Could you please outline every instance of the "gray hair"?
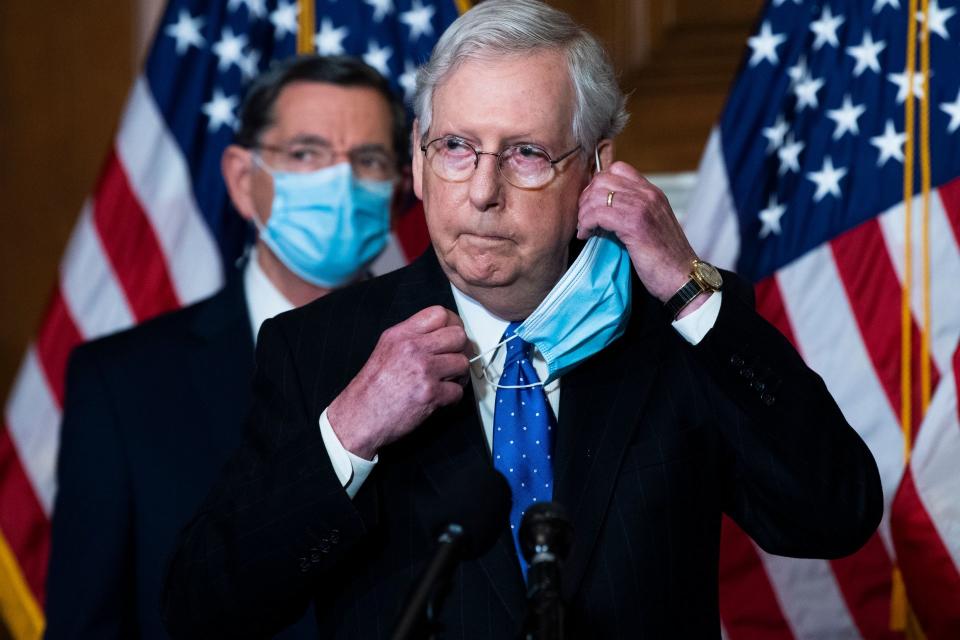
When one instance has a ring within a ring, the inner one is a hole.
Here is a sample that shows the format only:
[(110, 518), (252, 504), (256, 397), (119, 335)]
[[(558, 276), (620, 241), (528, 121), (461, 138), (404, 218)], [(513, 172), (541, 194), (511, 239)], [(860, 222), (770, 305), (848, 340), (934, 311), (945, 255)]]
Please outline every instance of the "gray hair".
[(422, 139), (428, 130), (432, 119), (432, 102), (434, 90), (466, 59), (488, 59), (492, 56), (505, 56), (553, 49), (565, 54), (575, 94), (575, 105), (572, 126), (573, 135), (584, 151), (589, 152), (599, 140), (614, 137), (622, 131), (628, 119), (625, 107), (626, 98), (619, 88), (613, 67), (606, 53), (594, 36), (573, 21), (569, 15), (548, 6), (539, 0), (486, 0), (463, 14), (446, 30), (435, 47), (429, 61), (418, 71), (413, 107), (418, 120), (418, 134)]

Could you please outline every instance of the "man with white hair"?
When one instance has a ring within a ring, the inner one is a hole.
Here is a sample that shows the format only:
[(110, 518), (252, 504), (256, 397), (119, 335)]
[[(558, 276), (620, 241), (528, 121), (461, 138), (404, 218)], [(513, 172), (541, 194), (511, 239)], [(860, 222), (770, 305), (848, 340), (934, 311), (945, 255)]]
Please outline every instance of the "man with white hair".
[(854, 552), (876, 528), (883, 508), (878, 474), (871, 455), (819, 380), (780, 334), (753, 311), (749, 287), (697, 259), (662, 193), (625, 162), (613, 162), (614, 138), (625, 124), (624, 99), (603, 48), (567, 16), (535, 0), (489, 0), (463, 15), (445, 33), (417, 79), (413, 188), (423, 201), (433, 248), (404, 270), (347, 289), (263, 325), (248, 438), (183, 536), (165, 586), (164, 609), (169, 630), (181, 637), (265, 635), (313, 603), (323, 637), (384, 638), (395, 623), (400, 603), (431, 554), (434, 539), (422, 515), (450, 499), (451, 485), (481, 478), (492, 466), (508, 478), (514, 505), (492, 549), (461, 564), (435, 614), (437, 628), (449, 638), (513, 638), (524, 623), (526, 565), (516, 551), (520, 518), (530, 505), (550, 499), (567, 507), (574, 528), (573, 544), (562, 575), (569, 637), (718, 637), (717, 564), (721, 513), (728, 513), (767, 551), (793, 556), (836, 557)]

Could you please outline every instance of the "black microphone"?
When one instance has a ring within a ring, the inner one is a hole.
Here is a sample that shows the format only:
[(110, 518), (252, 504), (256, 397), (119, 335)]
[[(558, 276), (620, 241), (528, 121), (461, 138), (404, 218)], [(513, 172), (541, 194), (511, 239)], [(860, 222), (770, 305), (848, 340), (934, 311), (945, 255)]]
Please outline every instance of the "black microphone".
[(491, 467), (487, 473), (474, 477), (454, 478), (450, 485), (454, 489), (441, 499), (429, 502), (422, 510), (422, 515), (430, 530), (437, 532), (435, 551), (407, 600), (392, 636), (393, 640), (425, 637), (423, 626), (434, 624), (439, 593), (447, 583), (456, 565), (462, 560), (480, 556), (493, 546), (509, 520), (512, 499), (509, 486), (505, 478)]
[(547, 502), (533, 504), (525, 513), (520, 524), (519, 540), (523, 554), (529, 565), (527, 575), (527, 598), (528, 608), (524, 636), (528, 640), (562, 640), (564, 636), (564, 607), (562, 602), (561, 575), (562, 564), (569, 551), (573, 535), (573, 530), (564, 508), (556, 502)]

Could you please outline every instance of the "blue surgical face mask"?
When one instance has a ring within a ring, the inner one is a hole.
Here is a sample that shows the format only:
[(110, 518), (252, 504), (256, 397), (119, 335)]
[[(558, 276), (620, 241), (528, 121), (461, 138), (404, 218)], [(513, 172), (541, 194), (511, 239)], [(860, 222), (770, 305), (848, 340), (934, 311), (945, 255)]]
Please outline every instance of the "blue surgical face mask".
[[(548, 367), (548, 377), (540, 383), (522, 386), (536, 386), (548, 384), (604, 348), (622, 335), (629, 320), (631, 307), (631, 278), (632, 264), (628, 253), (614, 234), (605, 232), (589, 239), (575, 261), (538, 306), (517, 329), (516, 336), (534, 345), (544, 358)], [(481, 359), (482, 354), (472, 360)], [(597, 156), (598, 172), (600, 167)]]
[[(631, 302), (631, 276), (632, 264), (627, 251), (612, 233), (590, 237), (575, 261), (546, 297), (516, 330), (515, 336), (533, 344), (544, 358), (548, 368), (548, 377), (540, 383), (521, 386), (528, 387), (548, 384), (603, 349), (623, 334), (630, 316)], [(482, 376), (490, 380), (497, 380), (485, 371)], [(471, 361), (481, 360), (485, 352)]]
[(544, 383), (549, 383), (604, 348), (623, 334), (630, 316), (632, 264), (627, 251), (613, 233), (591, 237), (576, 260), (548, 295), (517, 329), (516, 335), (527, 342), (534, 344), (546, 361), (548, 368), (548, 376)]
[(347, 283), (372, 262), (385, 248), (389, 231), (390, 207), (394, 186), (393, 181), (374, 181), (360, 180), (354, 176), (349, 163), (342, 163), (310, 173), (282, 172), (271, 170), (254, 154), (255, 162), (273, 177), (274, 193), (270, 217), (265, 225), (255, 217), (255, 224), (263, 241), (288, 269), (307, 282), (321, 287), (336, 287)]

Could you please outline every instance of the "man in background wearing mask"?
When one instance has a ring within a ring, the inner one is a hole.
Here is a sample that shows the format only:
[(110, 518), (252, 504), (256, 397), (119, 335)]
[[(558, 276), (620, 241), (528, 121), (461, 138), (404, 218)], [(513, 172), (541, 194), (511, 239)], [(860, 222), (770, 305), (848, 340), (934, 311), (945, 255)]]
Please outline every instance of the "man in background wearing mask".
[[(262, 636), (297, 616), (312, 601), (323, 638), (387, 638), (401, 603), (434, 549), (436, 532), (426, 513), (458, 513), (482, 504), (454, 505), (458, 485), (474, 484), (497, 469), (511, 486), (514, 507), (504, 521), (491, 523), (500, 540), (478, 558), (463, 560), (431, 612), (444, 638), (516, 639), (524, 619), (526, 563), (518, 557), (516, 539), (524, 509), (551, 499), (567, 508), (574, 540), (562, 574), (569, 638), (719, 638), (718, 561), (721, 514), (728, 513), (767, 551), (794, 556), (835, 557), (854, 552), (873, 533), (883, 509), (877, 464), (814, 372), (810, 371), (787, 341), (753, 310), (749, 287), (697, 259), (663, 194), (626, 163), (613, 162), (613, 139), (625, 124), (624, 99), (609, 61), (595, 39), (564, 14), (537, 0), (486, 0), (451, 24), (417, 77), (412, 186), (423, 202), (433, 248), (406, 268), (354, 286), (265, 323), (258, 358), (254, 404), (244, 441), (181, 540), (164, 591), (164, 618), (175, 637)], [(586, 241), (572, 265), (574, 238)]]
[[(406, 160), (405, 111), (383, 78), (366, 64), (348, 57), (302, 57), (283, 61), (254, 81), (243, 105), (236, 141), (222, 155), (222, 173), (235, 209), (255, 226), (259, 234), (247, 261), (212, 298), (75, 350), (69, 369), (47, 590), (47, 638), (166, 638), (159, 618), (160, 584), (176, 535), (197, 508), (231, 450), (240, 442), (243, 418), (249, 407), (256, 335), (263, 321), (362, 278), (387, 241), (391, 200)], [(317, 637), (311, 615), (282, 637)]]

